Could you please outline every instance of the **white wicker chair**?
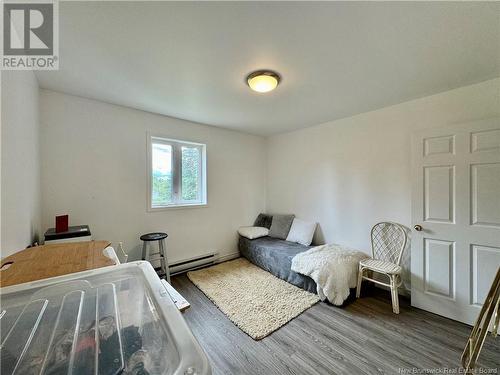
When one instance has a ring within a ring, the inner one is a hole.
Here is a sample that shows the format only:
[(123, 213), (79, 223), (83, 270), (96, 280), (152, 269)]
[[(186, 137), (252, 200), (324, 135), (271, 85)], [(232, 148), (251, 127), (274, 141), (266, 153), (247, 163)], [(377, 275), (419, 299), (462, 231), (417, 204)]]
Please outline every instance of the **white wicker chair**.
[[(360, 261), (357, 286), (356, 297), (359, 298), (363, 279), (391, 288), (393, 312), (399, 315), (399, 308), (398, 289), (402, 283), (401, 273), (402, 269), (400, 263), (402, 255), (407, 243), (407, 234), (404, 228), (400, 224), (389, 222), (379, 222), (371, 229), (371, 238), (373, 259), (371, 258)], [(383, 282), (369, 277), (365, 275), (365, 271), (372, 271), (386, 275), (389, 279), (389, 284)]]

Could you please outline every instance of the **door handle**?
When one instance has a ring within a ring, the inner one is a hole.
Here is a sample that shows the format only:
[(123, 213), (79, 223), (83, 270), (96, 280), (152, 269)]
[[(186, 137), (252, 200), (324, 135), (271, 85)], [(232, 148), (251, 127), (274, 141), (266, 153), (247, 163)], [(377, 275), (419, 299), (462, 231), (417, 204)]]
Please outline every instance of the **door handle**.
[(417, 224), (417, 225), (414, 226), (414, 229), (417, 231), (421, 231), (423, 230), (422, 226)]

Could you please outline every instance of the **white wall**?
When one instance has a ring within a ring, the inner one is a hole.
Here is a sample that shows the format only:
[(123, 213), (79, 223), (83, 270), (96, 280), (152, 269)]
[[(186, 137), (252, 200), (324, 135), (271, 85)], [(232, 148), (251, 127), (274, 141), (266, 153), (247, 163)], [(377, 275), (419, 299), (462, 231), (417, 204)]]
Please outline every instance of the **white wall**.
[[(265, 209), (265, 142), (263, 138), (158, 115), (96, 101), (44, 90), (40, 91), (40, 114), (42, 130), (42, 174), (43, 228), (54, 226), (54, 215), (69, 213), (70, 225), (89, 224), (95, 239), (107, 239), (114, 243), (124, 241), (124, 247), (130, 251), (132, 259), (140, 257), (140, 235), (152, 231), (164, 231), (168, 233), (167, 248), (169, 261), (174, 262), (216, 250), (223, 255), (237, 252), (236, 230), (239, 226), (251, 224), (258, 213)], [(208, 208), (171, 209), (159, 212), (147, 212), (147, 131), (171, 138), (198, 142), (207, 144), (208, 194)]]
[(370, 252), (369, 234), (371, 226), (380, 220), (393, 220), (409, 227), (411, 223), (410, 140), (412, 131), (423, 128), (442, 127), (450, 124), (500, 115), (500, 78), (416, 100), (297, 131), (271, 137), (268, 141), (267, 211), (272, 212), (291, 212), (301, 218), (318, 222), (320, 227), (315, 236), (315, 241), (335, 242)]
[(1, 77), (2, 104), (1, 109), (1, 234), (1, 257), (7, 256), (28, 246), (40, 236), (40, 161), (39, 136), (38, 83), (32, 71), (3, 71)]

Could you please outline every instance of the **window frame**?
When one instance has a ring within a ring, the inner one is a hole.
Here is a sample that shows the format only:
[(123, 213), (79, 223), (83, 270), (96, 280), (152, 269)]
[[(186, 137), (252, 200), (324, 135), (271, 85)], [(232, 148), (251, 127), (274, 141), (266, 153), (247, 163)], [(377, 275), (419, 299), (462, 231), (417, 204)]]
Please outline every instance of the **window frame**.
[[(207, 195), (206, 146), (206, 144), (190, 141), (175, 139), (159, 135), (148, 133), (147, 140), (147, 169), (148, 173), (147, 178), (148, 182), (147, 187), (147, 211), (151, 212), (171, 209), (188, 208), (204, 207), (208, 206)], [(153, 205), (152, 196), (153, 198), (153, 144), (159, 144), (170, 145), (172, 148), (172, 190), (173, 202), (165, 205)], [(182, 200), (182, 146), (199, 149), (201, 161), (199, 168), (198, 181), (199, 190), (198, 196), (196, 201)]]

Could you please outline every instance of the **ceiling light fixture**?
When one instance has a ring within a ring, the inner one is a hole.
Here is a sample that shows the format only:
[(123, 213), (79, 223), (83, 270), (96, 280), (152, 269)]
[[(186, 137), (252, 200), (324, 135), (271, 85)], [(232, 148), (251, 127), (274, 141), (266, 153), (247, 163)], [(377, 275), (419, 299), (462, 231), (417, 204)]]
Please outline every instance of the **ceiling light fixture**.
[(261, 93), (266, 93), (271, 91), (275, 89), (278, 85), (281, 79), (279, 75), (275, 72), (267, 70), (260, 70), (250, 73), (247, 77), (247, 83), (250, 88), (254, 91)]

